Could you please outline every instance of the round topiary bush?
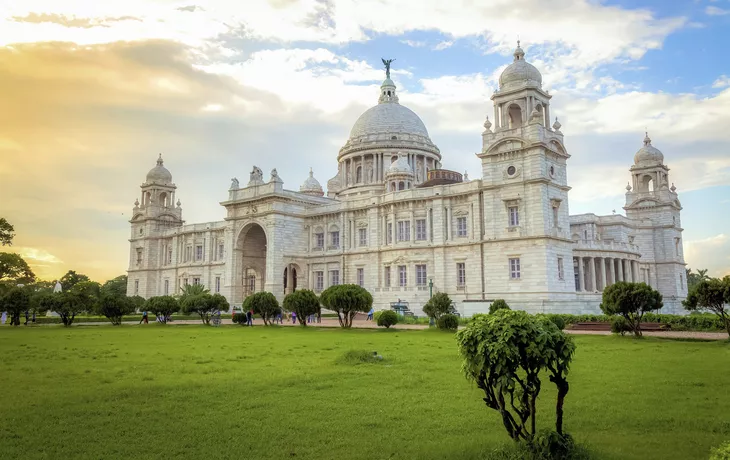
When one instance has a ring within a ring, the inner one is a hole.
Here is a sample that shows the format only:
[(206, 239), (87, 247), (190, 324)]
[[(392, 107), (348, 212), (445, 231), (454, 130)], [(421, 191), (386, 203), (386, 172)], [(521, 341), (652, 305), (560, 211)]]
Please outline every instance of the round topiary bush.
[(382, 326), (388, 328), (398, 323), (398, 316), (396, 312), (391, 310), (386, 310), (381, 312), (377, 319), (377, 325)]
[(437, 321), (437, 328), (444, 330), (456, 331), (459, 325), (459, 321), (457, 316), (453, 314), (444, 314), (439, 317)]
[(632, 329), (627, 320), (622, 316), (616, 316), (611, 323), (611, 329), (612, 333), (618, 334), (625, 335), (626, 332), (631, 332)]
[(489, 308), (489, 314), (492, 314), (497, 311), (503, 309), (510, 310), (510, 308), (506, 302), (502, 299), (495, 299), (497, 300), (493, 301)]
[(235, 324), (245, 325), (247, 323), (247, 319), (246, 314), (242, 313), (235, 313), (232, 318), (232, 322)]
[(713, 449), (710, 456), (709, 460), (730, 460), (730, 440), (718, 447)]

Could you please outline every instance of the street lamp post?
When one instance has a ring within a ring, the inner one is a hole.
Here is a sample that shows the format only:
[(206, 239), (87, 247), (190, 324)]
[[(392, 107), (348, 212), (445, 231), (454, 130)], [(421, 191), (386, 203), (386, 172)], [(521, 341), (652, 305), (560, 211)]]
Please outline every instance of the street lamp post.
[(432, 279), (429, 279), (429, 295), (430, 299), (432, 297), (433, 281)]

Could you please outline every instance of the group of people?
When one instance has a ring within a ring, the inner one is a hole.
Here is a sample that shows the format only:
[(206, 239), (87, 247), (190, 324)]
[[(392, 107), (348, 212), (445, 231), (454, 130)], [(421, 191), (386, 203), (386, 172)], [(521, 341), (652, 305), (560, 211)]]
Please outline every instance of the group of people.
[[(34, 311), (32, 312), (26, 309), (25, 314), (25, 320), (24, 325), (28, 325), (28, 323), (35, 324), (36, 322), (36, 312)], [(7, 321), (8, 315), (6, 311), (3, 311), (0, 317), (0, 325), (5, 325), (6, 321)], [(10, 326), (14, 325), (12, 316)], [(18, 320), (18, 326), (19, 324), (19, 318)]]
[[(273, 324), (278, 324), (283, 325), (284, 320), (288, 321), (290, 318), (293, 324), (297, 324), (297, 316), (296, 312), (292, 312), (290, 316), (286, 312), (280, 311), (273, 319)], [(309, 324), (317, 323), (321, 323), (321, 314), (317, 313), (306, 317), (306, 323)], [(253, 326), (254, 310), (250, 310), (245, 312), (246, 318), (246, 326)], [(234, 309), (232, 315), (235, 315), (237, 313)]]

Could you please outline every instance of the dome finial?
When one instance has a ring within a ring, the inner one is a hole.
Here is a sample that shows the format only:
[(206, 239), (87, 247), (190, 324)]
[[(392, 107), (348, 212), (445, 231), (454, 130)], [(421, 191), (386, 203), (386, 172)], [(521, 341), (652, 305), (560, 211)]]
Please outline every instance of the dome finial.
[(523, 60), (525, 54), (520, 45), (520, 41), (518, 38), (517, 42), (517, 46), (513, 54), (514, 58), (515, 61), (522, 60)]
[(163, 165), (163, 161), (161, 153), (160, 152), (157, 160), (157, 164), (158, 166), (162, 166)]
[(645, 132), (644, 145), (647, 146), (651, 145), (651, 140), (648, 134), (648, 130), (646, 131)]

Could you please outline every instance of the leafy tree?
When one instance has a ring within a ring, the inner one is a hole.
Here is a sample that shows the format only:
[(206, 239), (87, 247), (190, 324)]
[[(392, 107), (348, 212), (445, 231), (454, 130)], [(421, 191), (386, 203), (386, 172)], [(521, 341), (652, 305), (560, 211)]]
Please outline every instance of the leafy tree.
[(180, 310), (180, 304), (173, 296), (158, 296), (149, 298), (144, 304), (144, 308), (157, 316), (162, 318), (162, 322), (166, 323), (168, 317)]
[(320, 301), (314, 292), (310, 290), (302, 289), (289, 294), (284, 298), (283, 305), (284, 310), (290, 312), (295, 312), (300, 325), (306, 326), (306, 318), (311, 315), (317, 314), (320, 310)]
[(41, 298), (40, 302), (43, 309), (58, 313), (64, 326), (71, 326), (76, 316), (86, 311), (89, 304), (88, 299), (79, 299), (79, 294), (71, 292), (60, 292), (47, 295)]
[(187, 284), (179, 288), (181, 291), (181, 299), (187, 296), (193, 295), (208, 294), (210, 293), (210, 290), (206, 288), (201, 284)]
[(499, 412), (505, 428), (512, 439), (532, 442), (536, 434), (536, 401), (541, 389), (540, 372), (547, 373), (549, 380), (555, 384), (558, 390), (556, 401), (556, 430), (560, 437), (568, 437), (562, 430), (564, 401), (569, 389), (567, 375), (575, 348), (573, 340), (546, 318), (535, 317), (521, 311), (512, 311), (503, 309), (489, 315), (476, 315), (465, 328), (455, 334), (463, 360), (462, 370), (468, 379), (475, 381), (478, 388), (484, 392), (484, 401), (488, 407)]
[(399, 319), (397, 313), (391, 310), (386, 310), (381, 312), (377, 319), (377, 326), (383, 326), (389, 329), (389, 327), (397, 324)]
[(339, 324), (344, 328), (350, 328), (355, 315), (359, 312), (365, 313), (369, 311), (372, 306), (373, 299), (370, 293), (365, 289), (358, 285), (350, 284), (344, 284), (329, 287), (322, 292), (320, 296), (320, 302), (327, 308), (336, 312), (338, 316)]
[(14, 227), (4, 218), (0, 218), (0, 245), (5, 246), (12, 246), (12, 240), (15, 236), (14, 231)]
[(90, 281), (89, 277), (83, 274), (79, 274), (72, 270), (70, 270), (64, 275), (63, 275), (59, 281), (61, 284), (63, 291), (68, 291), (75, 285), (81, 282), (86, 281)]
[(140, 311), (144, 306), (146, 301), (144, 298), (138, 295), (134, 295), (136, 296), (130, 296), (129, 298), (134, 308), (133, 311), (136, 312)]
[(263, 319), (265, 325), (270, 325), (273, 319), (281, 310), (278, 302), (274, 295), (269, 292), (263, 291), (247, 296), (242, 305), (242, 311), (252, 311)]
[(451, 331), (456, 331), (459, 325), (459, 321), (457, 316), (453, 314), (448, 313), (440, 316), (437, 321), (437, 326), (439, 329)]
[(610, 315), (621, 315), (626, 319), (629, 326), (636, 336), (641, 336), (641, 322), (645, 313), (653, 310), (657, 310), (663, 307), (662, 297), (660, 293), (644, 283), (618, 282), (605, 288), (603, 292), (602, 301), (600, 307), (605, 314)]
[(105, 282), (102, 286), (102, 292), (103, 292), (117, 296), (126, 296), (127, 291), (128, 275), (121, 275)]
[(438, 292), (429, 299), (429, 301), (424, 305), (423, 310), (425, 314), (436, 321), (438, 321), (439, 317), (442, 315), (450, 313), (452, 309), (452, 301), (446, 293)]
[(10, 325), (20, 326), (20, 317), (23, 312), (29, 310), (30, 302), (30, 297), (25, 289), (18, 287), (14, 287), (7, 292), (0, 300), (0, 310), (7, 311), (11, 317)]
[(708, 269), (698, 269), (696, 273), (692, 273), (692, 269), (688, 268), (686, 270), (687, 286), (689, 291), (695, 286), (701, 282), (711, 278), (707, 275)]
[(181, 298), (180, 303), (185, 314), (198, 314), (205, 325), (210, 324), (211, 315), (220, 311), (226, 311), (230, 308), (227, 300), (220, 294), (211, 294), (207, 293), (186, 295)]
[(100, 297), (96, 305), (96, 309), (97, 313), (108, 318), (111, 321), (112, 325), (121, 325), (122, 323), (123, 316), (131, 314), (135, 311), (135, 307), (131, 299), (125, 295), (120, 295), (106, 290), (102, 290)]
[(684, 307), (689, 311), (694, 311), (703, 310), (711, 312), (718, 316), (722, 322), (729, 336), (730, 336), (730, 304), (730, 276), (726, 276), (723, 280), (715, 279), (704, 280), (695, 285), (689, 292), (687, 298), (683, 303)]
[(497, 299), (492, 302), (492, 303), (489, 308), (489, 314), (492, 314), (497, 311), (503, 309), (510, 310), (510, 308), (504, 299)]
[(35, 275), (24, 259), (19, 254), (2, 252), (0, 255), (0, 281), (5, 282), (10, 282), (14, 284), (22, 283), (25, 284), (34, 282), (35, 278)]

